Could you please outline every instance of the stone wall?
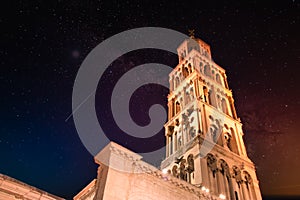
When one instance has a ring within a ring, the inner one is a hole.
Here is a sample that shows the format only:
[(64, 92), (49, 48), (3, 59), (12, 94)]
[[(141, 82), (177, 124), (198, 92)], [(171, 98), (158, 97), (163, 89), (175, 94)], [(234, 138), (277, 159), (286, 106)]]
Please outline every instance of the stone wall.
[[(111, 142), (95, 157), (95, 162), (99, 164), (98, 175), (95, 185), (96, 190), (94, 199), (101, 200), (99, 199), (108, 200), (171, 200), (192, 200), (205, 199), (216, 200), (220, 198), (212, 195), (208, 192), (203, 191), (200, 188), (178, 179), (169, 174), (166, 174), (149, 164), (141, 160), (142, 157), (115, 143)], [(80, 194), (84, 197), (84, 192)]]

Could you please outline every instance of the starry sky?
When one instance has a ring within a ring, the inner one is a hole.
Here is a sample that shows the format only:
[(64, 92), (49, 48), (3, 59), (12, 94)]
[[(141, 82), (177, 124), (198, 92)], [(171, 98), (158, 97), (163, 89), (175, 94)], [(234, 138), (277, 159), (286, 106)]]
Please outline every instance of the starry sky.
[[(97, 167), (92, 157), (82, 144), (76, 130), (72, 117), (66, 120), (72, 112), (72, 88), (78, 70), (82, 62), (91, 50), (104, 40), (122, 31), (140, 27), (152, 26), (168, 28), (187, 34), (189, 29), (195, 29), (195, 35), (211, 45), (212, 55), (215, 62), (226, 69), (229, 85), (233, 92), (238, 115), (244, 124), (244, 137), (249, 157), (255, 162), (263, 196), (270, 199), (276, 196), (300, 196), (300, 159), (299, 132), (300, 116), (299, 69), (299, 21), (300, 5), (299, 1), (283, 1), (277, 4), (273, 1), (226, 2), (200, 1), (172, 1), (168, 3), (163, 1), (86, 1), (20, 1), (1, 2), (0, 73), (1, 102), (0, 107), (0, 172), (62, 197), (70, 199), (92, 180), (96, 177)], [(115, 133), (121, 132), (113, 121), (108, 106), (111, 99), (105, 97), (110, 95), (114, 85), (123, 73), (143, 63), (156, 62), (163, 63), (175, 68), (177, 61), (176, 55), (156, 50), (141, 50), (137, 52), (131, 52), (117, 59), (99, 82), (96, 97), (96, 108), (99, 122), (105, 129)], [(138, 90), (132, 99), (139, 107), (131, 106), (131, 113), (136, 122), (141, 125), (149, 123), (147, 108), (154, 103), (166, 104), (167, 89), (153, 85)], [(163, 131), (162, 130), (156, 140), (164, 144)], [(113, 139), (126, 146), (128, 140)]]

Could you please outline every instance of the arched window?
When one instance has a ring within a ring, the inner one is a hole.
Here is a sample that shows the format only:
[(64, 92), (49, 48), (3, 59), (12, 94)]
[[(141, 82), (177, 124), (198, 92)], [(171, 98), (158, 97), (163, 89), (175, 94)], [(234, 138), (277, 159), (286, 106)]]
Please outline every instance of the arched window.
[(231, 115), (234, 119), (238, 119), (237, 118), (234, 105), (233, 103), (233, 99), (230, 97), (228, 97), (229, 104), (230, 106)]
[(203, 73), (203, 63), (201, 62), (200, 61), (199, 66), (200, 72)]
[(235, 199), (243, 199), (243, 197), (241, 185), (243, 181), (242, 178), (241, 170), (236, 166), (233, 166), (232, 169), (233, 173), (232, 178), (236, 181), (232, 181), (234, 192), (235, 190)]
[(243, 176), (244, 182), (243, 181), (244, 186), (243, 184), (244, 189), (243, 192), (245, 199), (249, 199), (254, 200), (256, 199), (256, 197), (255, 193), (252, 179), (250, 175), (247, 171), (244, 171), (243, 174), (244, 178)]
[(175, 105), (175, 101), (173, 97), (171, 104), (171, 117), (174, 117), (175, 113), (175, 108), (176, 110)]
[(210, 67), (207, 65), (205, 65), (204, 68), (204, 74), (209, 77), (210, 77)]
[(175, 81), (175, 88), (177, 88), (179, 86), (180, 82), (180, 80), (178, 76), (176, 76)]
[(225, 99), (224, 98), (221, 100), (221, 104), (222, 110), (223, 112), (228, 115), (229, 114), (228, 111), (227, 103)]
[(217, 72), (216, 77), (216, 82), (222, 85), (221, 79), (219, 74)]
[(183, 52), (182, 51), (180, 58), (181, 62), (184, 58), (185, 57)]
[(203, 98), (204, 102), (209, 103), (209, 97), (208, 99), (209, 93), (208, 95), (208, 90), (204, 85), (203, 90), (203, 96), (204, 100)]
[(230, 145), (231, 151), (232, 151), (237, 154), (238, 154), (237, 140), (236, 135), (233, 128), (230, 128), (230, 136), (231, 134)]
[(211, 90), (208, 92), (208, 96), (209, 104), (215, 107), (217, 107), (216, 102), (216, 101), (213, 90)]
[(176, 105), (176, 113), (177, 115), (180, 111), (180, 104), (177, 100)]
[(182, 67), (182, 72), (185, 79), (187, 76), (189, 76), (189, 72), (188, 67)]
[(228, 199), (233, 199), (234, 194), (233, 193), (233, 188), (231, 180), (231, 177), (228, 165), (225, 161), (221, 159), (220, 162), (220, 168), (219, 173), (220, 173), (218, 177), (219, 178), (218, 183), (219, 192), (220, 194), (224, 194)]
[(190, 75), (192, 72), (192, 67), (190, 63), (188, 65), (188, 71)]

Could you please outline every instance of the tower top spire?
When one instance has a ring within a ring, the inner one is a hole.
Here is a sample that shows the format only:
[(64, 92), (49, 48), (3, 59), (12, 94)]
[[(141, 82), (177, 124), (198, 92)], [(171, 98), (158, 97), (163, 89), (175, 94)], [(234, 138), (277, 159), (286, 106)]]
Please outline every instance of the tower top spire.
[(195, 37), (195, 29), (190, 29), (188, 30), (190, 38), (194, 39)]

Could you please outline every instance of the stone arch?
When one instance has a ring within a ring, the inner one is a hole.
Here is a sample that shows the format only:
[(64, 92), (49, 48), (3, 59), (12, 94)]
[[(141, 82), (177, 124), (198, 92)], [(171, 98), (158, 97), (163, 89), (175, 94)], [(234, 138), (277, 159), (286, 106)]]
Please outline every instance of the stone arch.
[(199, 66), (200, 72), (203, 74), (204, 73), (203, 68), (203, 64), (200, 60)]
[(188, 172), (187, 176), (188, 182), (190, 182), (191, 184), (192, 180), (192, 173), (193, 173), (195, 169), (194, 164), (194, 158), (193, 154), (189, 154), (187, 158), (187, 166), (186, 170), (187, 168), (187, 174)]
[(250, 174), (246, 171), (243, 171), (243, 185), (244, 183), (242, 190), (243, 188), (243, 192), (245, 199), (247, 198), (253, 200), (251, 199), (255, 200), (256, 198), (255, 191), (253, 183), (253, 181)]
[(242, 199), (243, 196), (242, 191), (241, 185), (242, 183), (242, 174), (240, 168), (236, 166), (233, 166), (232, 169), (232, 180), (234, 181), (232, 181), (234, 193), (235, 199)]
[(229, 199), (233, 199), (234, 195), (232, 182), (231, 178), (230, 169), (226, 161), (222, 159), (219, 160), (219, 164), (218, 177), (217, 175), (218, 181), (218, 186), (219, 192), (220, 194), (224, 194)]
[(226, 176), (226, 177), (230, 177), (230, 172), (229, 167), (227, 163), (224, 159), (221, 159), (219, 160), (220, 172)]
[(188, 67), (189, 74), (191, 74), (193, 70), (192, 71), (192, 67), (190, 63), (189, 62)]
[(221, 103), (221, 105), (223, 113), (227, 114), (228, 115), (229, 115), (228, 108), (227, 104), (226, 99), (222, 98)]
[(185, 165), (186, 165), (186, 160), (184, 159), (182, 159), (179, 164), (179, 177), (182, 181), (183, 180), (187, 181), (187, 173)]
[(189, 70), (187, 66), (183, 66), (182, 69), (182, 73), (184, 78), (188, 77), (189, 75)]
[(213, 89), (212, 89), (208, 91), (208, 94), (209, 104), (215, 107), (217, 107), (215, 95), (215, 93)]
[(216, 78), (214, 76), (215, 72), (212, 68), (211, 73), (211, 78), (214, 79)]
[(218, 191), (217, 186), (217, 173), (218, 169), (217, 164), (217, 159), (213, 154), (209, 153), (206, 157), (207, 165), (208, 185), (210, 189), (213, 193)]

